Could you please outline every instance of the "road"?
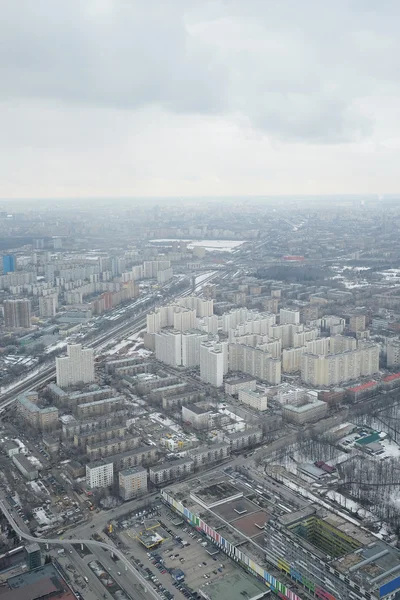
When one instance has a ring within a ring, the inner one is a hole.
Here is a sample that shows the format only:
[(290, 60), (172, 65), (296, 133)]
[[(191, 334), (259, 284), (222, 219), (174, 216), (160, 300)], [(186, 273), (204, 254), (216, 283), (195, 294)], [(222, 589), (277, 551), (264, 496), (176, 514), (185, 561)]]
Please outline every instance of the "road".
[(4, 504), (0, 499), (0, 508), (8, 522), (16, 533), (23, 539), (33, 542), (44, 544), (58, 545), (70, 549), (72, 544), (83, 544), (88, 547), (103, 548), (116, 555), (123, 565), (125, 570), (133, 575), (136, 580), (146, 592), (146, 598), (152, 598), (155, 600), (159, 600), (159, 596), (148, 581), (142, 576), (120, 550), (109, 544), (89, 539), (70, 539), (66, 540), (55, 538), (37, 538), (25, 532), (19, 527), (10, 513)]
[[(5, 408), (13, 403), (20, 394), (27, 390), (34, 390), (53, 380), (56, 372), (55, 363), (34, 374), (29, 375), (22, 381), (11, 389), (0, 396), (0, 410)], [(116, 336), (121, 333), (128, 336), (141, 330), (146, 323), (146, 314), (142, 314), (135, 318), (117, 325), (84, 345), (87, 347), (91, 347), (95, 349), (111, 340)], [(207, 278), (200, 283), (197, 287), (201, 286), (215, 278), (223, 276), (220, 270), (219, 272), (214, 272)], [(174, 298), (181, 298), (192, 294), (192, 287), (188, 287), (180, 293), (175, 295)]]

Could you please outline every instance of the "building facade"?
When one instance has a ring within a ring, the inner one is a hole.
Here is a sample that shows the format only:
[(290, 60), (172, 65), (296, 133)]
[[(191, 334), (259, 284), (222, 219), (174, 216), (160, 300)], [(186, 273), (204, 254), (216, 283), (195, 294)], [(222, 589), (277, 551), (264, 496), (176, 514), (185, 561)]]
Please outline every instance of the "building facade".
[(28, 330), (31, 326), (31, 304), (29, 299), (8, 299), (4, 301), (4, 323), (6, 328), (11, 329), (23, 328)]
[(62, 388), (84, 383), (93, 383), (95, 379), (94, 362), (94, 350), (90, 348), (83, 349), (81, 344), (67, 345), (67, 357), (56, 357), (56, 382), (58, 386)]
[(149, 468), (149, 475), (150, 481), (155, 485), (159, 485), (180, 479), (194, 472), (194, 461), (189, 458), (184, 458), (172, 461), (167, 461), (160, 465)]
[(86, 465), (86, 485), (92, 489), (108, 487), (112, 485), (114, 480), (114, 466), (112, 462), (107, 462), (103, 463), (93, 463)]
[(132, 467), (134, 468), (125, 469), (119, 472), (119, 490), (121, 498), (125, 501), (143, 495), (147, 493), (147, 470), (142, 467)]

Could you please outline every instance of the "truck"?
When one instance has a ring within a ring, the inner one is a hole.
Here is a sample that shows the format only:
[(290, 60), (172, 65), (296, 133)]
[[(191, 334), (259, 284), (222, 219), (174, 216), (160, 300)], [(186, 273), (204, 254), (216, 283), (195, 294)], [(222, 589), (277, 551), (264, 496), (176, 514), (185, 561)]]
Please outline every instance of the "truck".
[(62, 548), (58, 550), (57, 553), (59, 555), (61, 555), (65, 553), (65, 549), (63, 548)]

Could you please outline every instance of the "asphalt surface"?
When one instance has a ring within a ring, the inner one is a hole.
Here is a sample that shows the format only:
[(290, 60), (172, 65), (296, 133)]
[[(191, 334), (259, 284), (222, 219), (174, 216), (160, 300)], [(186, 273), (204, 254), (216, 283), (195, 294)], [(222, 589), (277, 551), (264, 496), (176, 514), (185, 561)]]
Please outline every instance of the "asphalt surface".
[(146, 598), (152, 598), (155, 600), (159, 600), (159, 596), (149, 582), (142, 576), (125, 556), (122, 552), (110, 544), (97, 541), (91, 539), (73, 538), (68, 540), (57, 538), (37, 538), (25, 532), (19, 527), (2, 501), (0, 499), (0, 509), (15, 532), (23, 539), (33, 542), (44, 544), (58, 545), (66, 548), (70, 550), (72, 544), (83, 544), (90, 548), (103, 548), (116, 555), (123, 565), (126, 570), (135, 578), (136, 584), (140, 584), (146, 592)]

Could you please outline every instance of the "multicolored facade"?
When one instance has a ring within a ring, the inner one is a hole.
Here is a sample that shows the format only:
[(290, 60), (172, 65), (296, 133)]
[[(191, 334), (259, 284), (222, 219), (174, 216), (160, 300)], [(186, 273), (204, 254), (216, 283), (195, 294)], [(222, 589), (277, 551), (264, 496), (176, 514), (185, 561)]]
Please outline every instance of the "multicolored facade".
[[(274, 592), (281, 598), (287, 600), (303, 600), (296, 594), (289, 589), (275, 577), (270, 574), (261, 566), (252, 560), (243, 552), (227, 540), (206, 523), (197, 515), (193, 513), (176, 500), (163, 489), (161, 495), (164, 501), (178, 513), (184, 517), (189, 524), (205, 534), (213, 543), (242, 566), (250, 573), (255, 576)], [(332, 596), (328, 596), (318, 595), (317, 589), (315, 596), (324, 600), (337, 600)]]

